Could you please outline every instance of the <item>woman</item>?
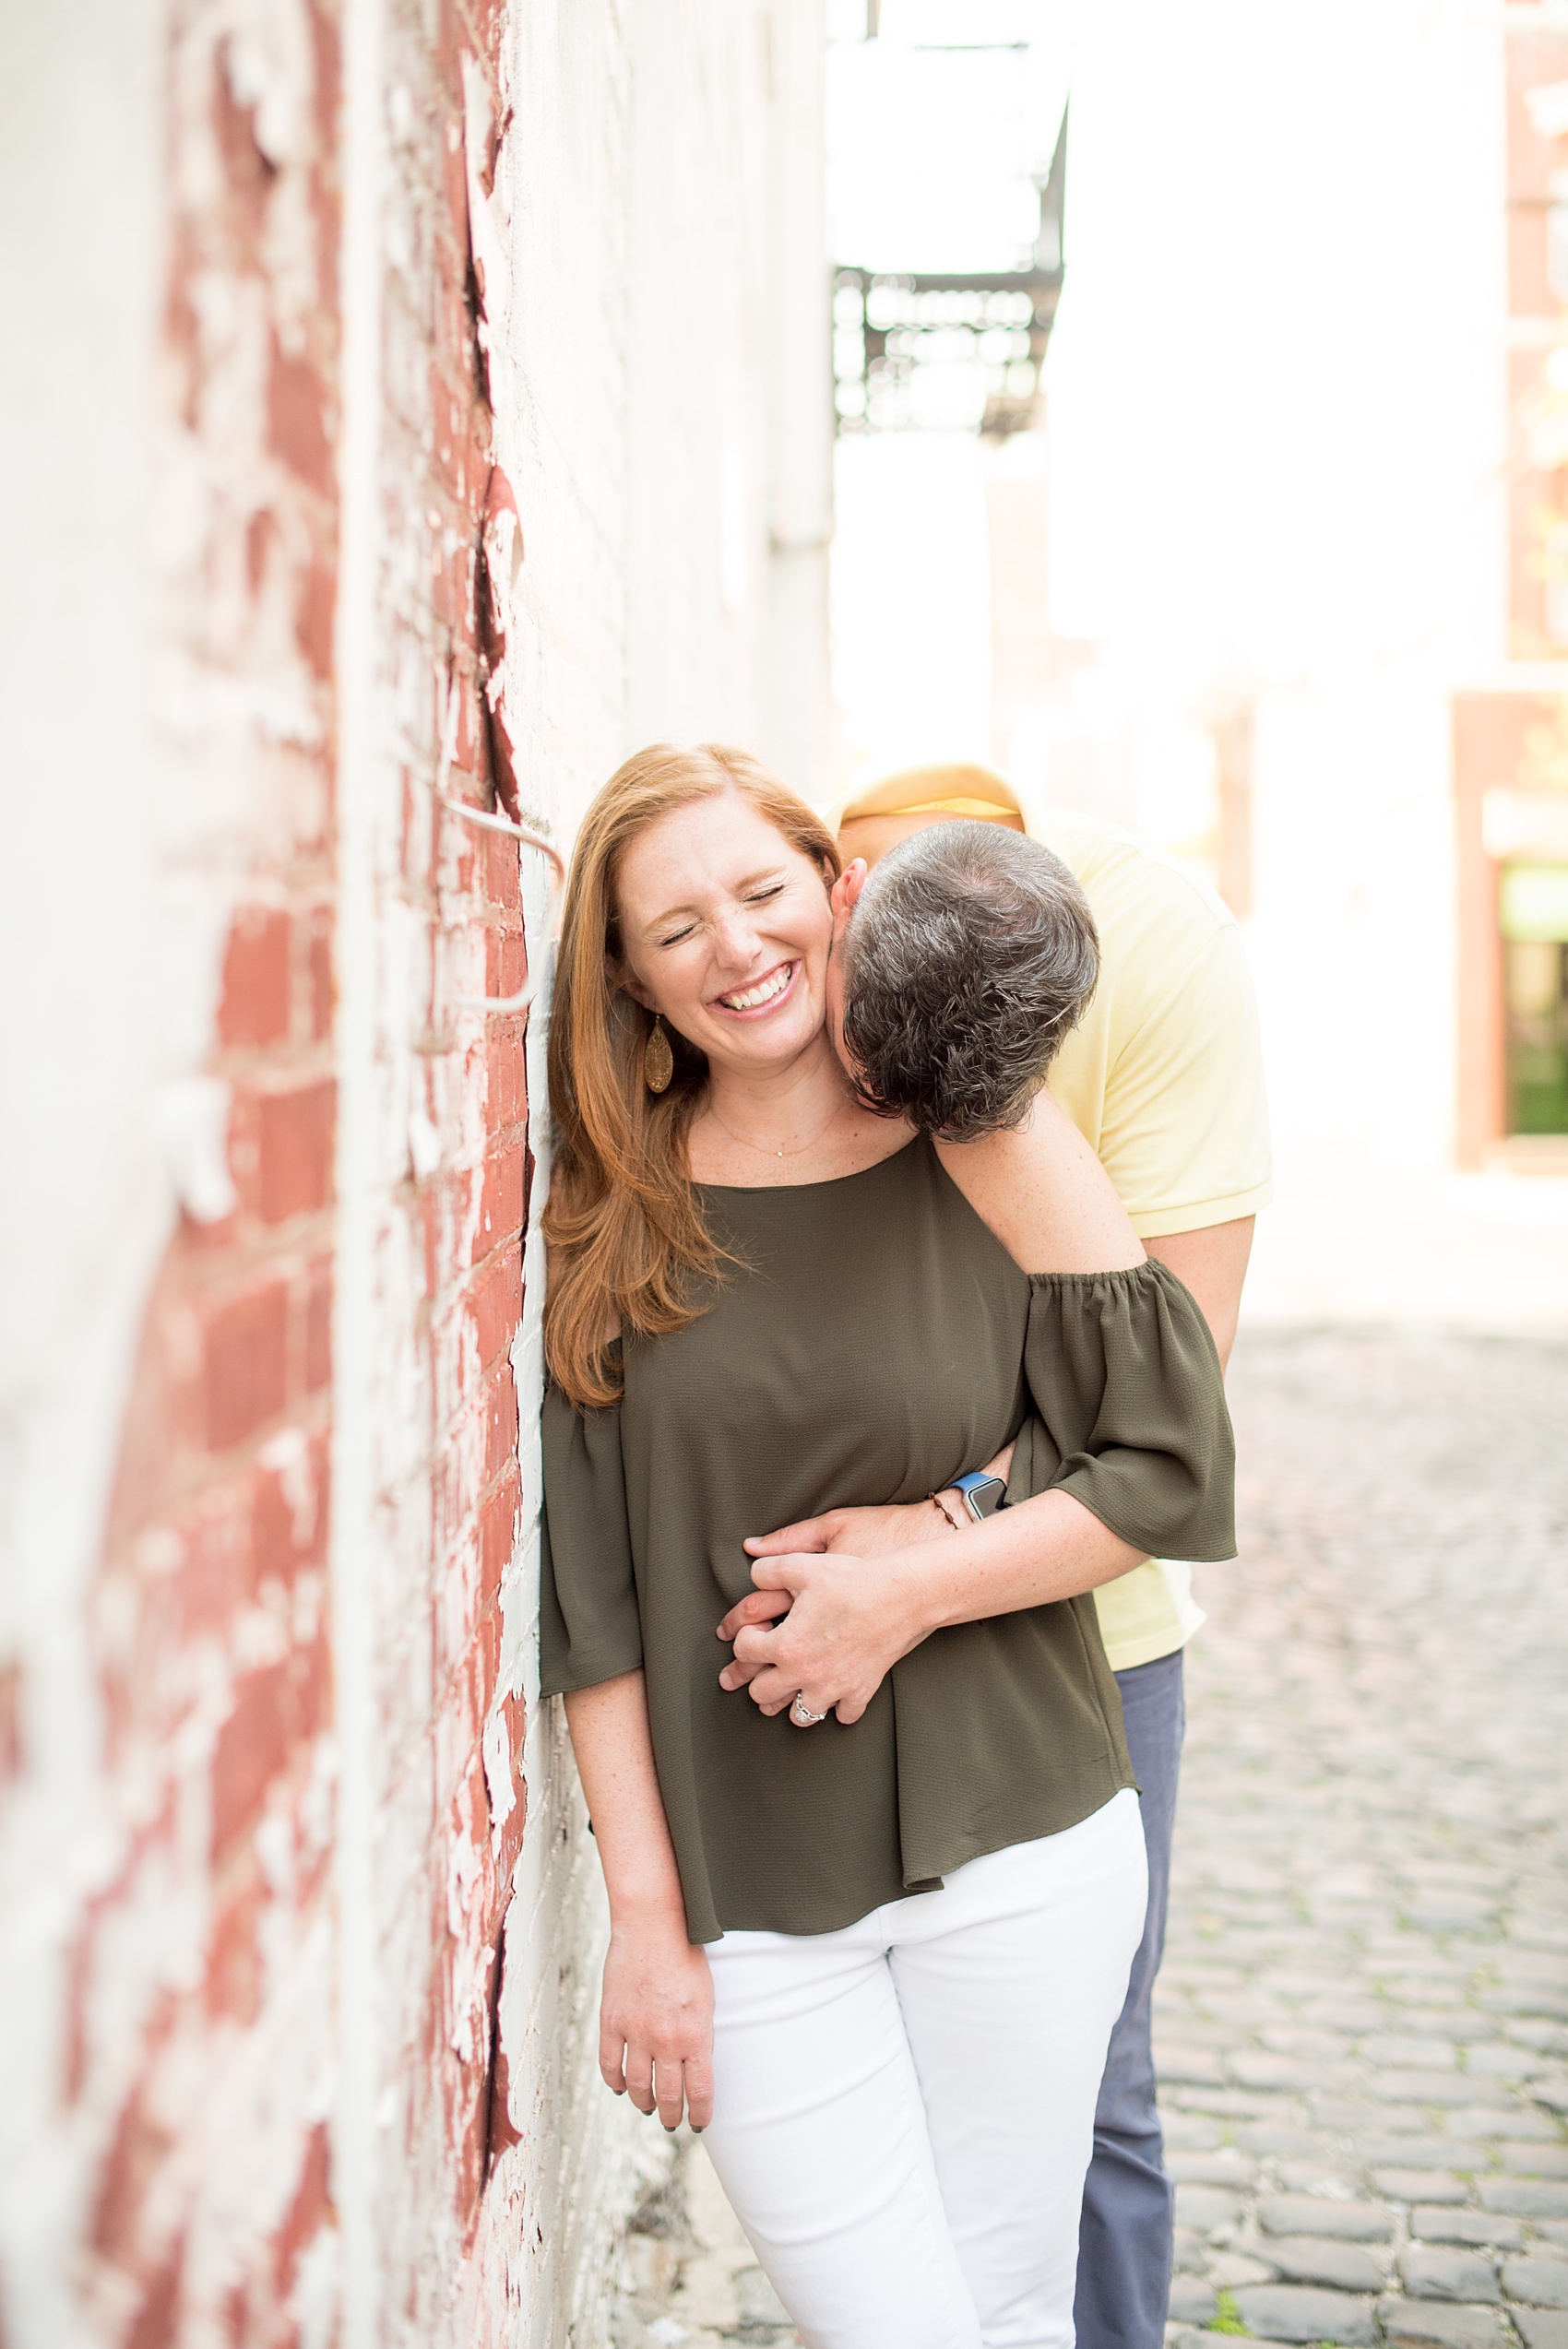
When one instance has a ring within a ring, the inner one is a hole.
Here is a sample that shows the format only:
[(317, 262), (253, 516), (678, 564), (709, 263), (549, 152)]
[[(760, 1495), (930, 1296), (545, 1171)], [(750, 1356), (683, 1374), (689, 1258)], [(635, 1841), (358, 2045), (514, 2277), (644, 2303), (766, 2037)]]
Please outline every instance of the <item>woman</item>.
[[(543, 1690), (563, 1692), (612, 1902), (600, 2045), (604, 2077), (671, 2128), (688, 2112), (774, 2284), (811, 2349), (1013, 2349), (1069, 2343), (1079, 2201), (1104, 2050), (1143, 1922), (1145, 1858), (1118, 1708), (1086, 1594), (1152, 1548), (1229, 1555), (1228, 1433), (1211, 1340), (1186, 1291), (1144, 1253), (1088, 1148), (1047, 1108), (1003, 1148), (943, 1149), (859, 1100), (824, 1026), (836, 905), (847, 902), (832, 841), (803, 805), (742, 753), (655, 748), (628, 762), (588, 811), (568, 888), (550, 1048), (557, 1153), (550, 1211)], [(920, 1500), (996, 1454), (1034, 1404), (1049, 1433), (1052, 1487), (984, 1524), (949, 1532), (878, 1572), (902, 1609), (903, 1655), (878, 1687), (845, 1691), (836, 1709), (771, 1682), (754, 1704), (713, 1643), (716, 1625), (751, 1590), (745, 1539), (830, 1506)]]

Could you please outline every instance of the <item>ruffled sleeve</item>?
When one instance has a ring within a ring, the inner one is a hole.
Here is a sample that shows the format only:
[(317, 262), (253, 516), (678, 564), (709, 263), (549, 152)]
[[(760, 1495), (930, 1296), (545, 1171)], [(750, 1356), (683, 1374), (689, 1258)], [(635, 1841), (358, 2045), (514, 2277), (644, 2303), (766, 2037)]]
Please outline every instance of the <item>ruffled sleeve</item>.
[(622, 1450), (622, 1406), (580, 1413), (553, 1384), (545, 1393), (541, 1422), (544, 1498), (541, 1550), (540, 1631), (541, 1694), (564, 1693), (600, 1683), (643, 1664), (643, 1642), (628, 1522)]
[(1068, 1491), (1125, 1541), (1147, 1554), (1187, 1560), (1221, 1560), (1234, 1557), (1234, 1445), (1218, 1359), (1208, 1326), (1191, 1294), (1167, 1267), (1153, 1258), (1134, 1269), (1095, 1275), (1033, 1275), (1024, 1368), (1034, 1406), (1016, 1445), (1008, 1498), (1015, 1501), (1052, 1489)]

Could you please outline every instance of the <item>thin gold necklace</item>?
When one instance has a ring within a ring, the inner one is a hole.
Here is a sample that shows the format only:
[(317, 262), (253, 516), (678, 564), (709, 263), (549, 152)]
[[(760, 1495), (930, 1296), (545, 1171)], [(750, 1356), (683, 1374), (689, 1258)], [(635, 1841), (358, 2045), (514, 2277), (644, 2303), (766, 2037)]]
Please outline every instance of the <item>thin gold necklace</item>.
[(707, 1105), (708, 1113), (727, 1134), (742, 1146), (750, 1148), (759, 1155), (772, 1156), (779, 1159), (790, 1159), (804, 1154), (821, 1140), (846, 1105), (841, 1099), (824, 1124), (802, 1145), (789, 1150), (756, 1144), (735, 1133), (720, 1116), (710, 1099)]

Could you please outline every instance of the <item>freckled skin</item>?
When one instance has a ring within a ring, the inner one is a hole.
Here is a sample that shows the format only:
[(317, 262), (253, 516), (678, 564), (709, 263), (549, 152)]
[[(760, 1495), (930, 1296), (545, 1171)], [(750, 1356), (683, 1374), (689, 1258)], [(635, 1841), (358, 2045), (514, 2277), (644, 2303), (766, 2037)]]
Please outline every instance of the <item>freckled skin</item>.
[[(616, 974), (627, 992), (706, 1053), (709, 1069), (708, 1095), (689, 1133), (687, 1156), (695, 1180), (719, 1183), (829, 1180), (890, 1154), (910, 1137), (898, 1121), (874, 1119), (855, 1103), (826, 1029), (832, 941), (847, 917), (846, 888), (793, 847), (740, 794), (729, 791), (672, 812), (649, 827), (626, 849), (616, 881), (625, 959)], [(733, 1001), (781, 978), (785, 983), (753, 1008), (738, 1008)]]

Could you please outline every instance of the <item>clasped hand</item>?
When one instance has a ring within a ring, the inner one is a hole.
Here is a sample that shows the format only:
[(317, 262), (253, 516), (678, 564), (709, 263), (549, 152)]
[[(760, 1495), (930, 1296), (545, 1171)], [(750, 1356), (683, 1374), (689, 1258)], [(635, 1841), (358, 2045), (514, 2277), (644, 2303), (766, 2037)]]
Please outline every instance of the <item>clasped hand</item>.
[(926, 1636), (911, 1579), (881, 1563), (887, 1556), (941, 1535), (930, 1503), (839, 1510), (745, 1541), (758, 1589), (732, 1608), (718, 1627), (719, 1639), (732, 1642), (734, 1660), (720, 1673), (720, 1686), (731, 1691), (747, 1689), (754, 1702), (770, 1717), (790, 1706), (798, 1694), (813, 1714), (834, 1712), (846, 1726), (861, 1718), (891, 1667)]

